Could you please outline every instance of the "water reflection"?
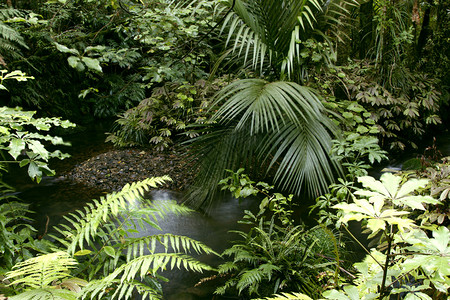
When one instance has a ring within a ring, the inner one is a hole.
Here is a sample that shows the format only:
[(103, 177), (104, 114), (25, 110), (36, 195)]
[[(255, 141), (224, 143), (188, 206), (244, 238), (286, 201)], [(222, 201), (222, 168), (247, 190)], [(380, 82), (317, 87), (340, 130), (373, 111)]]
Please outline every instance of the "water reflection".
[[(169, 215), (159, 222), (159, 224), (165, 233), (170, 233), (180, 235), (184, 235), (204, 243), (219, 253), (229, 247), (231, 241), (237, 239), (237, 235), (227, 232), (230, 230), (242, 230), (246, 229), (243, 225), (236, 222), (241, 219), (244, 214), (244, 210), (250, 210), (255, 211), (260, 203), (254, 199), (246, 199), (239, 201), (230, 196), (226, 196), (215, 204), (211, 209), (207, 215), (197, 212), (193, 212), (187, 215)], [(162, 272), (163, 277), (164, 276), (171, 280), (163, 285), (165, 299), (175, 299), (179, 300), (184, 299), (210, 299), (214, 290), (214, 286), (207, 284), (193, 287), (201, 278), (211, 274), (198, 274), (181, 270)], [(150, 197), (154, 202), (173, 200), (175, 199), (175, 194), (169, 191), (157, 190), (150, 193)], [(222, 258), (212, 255), (195, 256), (200, 260), (210, 265), (215, 266), (223, 262)], [(154, 234), (159, 232), (153, 228), (149, 227), (147, 231), (140, 233), (143, 235)]]

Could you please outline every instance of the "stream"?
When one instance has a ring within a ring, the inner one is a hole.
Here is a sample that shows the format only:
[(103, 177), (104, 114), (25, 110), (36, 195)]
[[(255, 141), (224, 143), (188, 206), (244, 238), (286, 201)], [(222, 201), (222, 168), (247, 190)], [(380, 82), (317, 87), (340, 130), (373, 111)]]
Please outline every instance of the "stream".
[[(83, 161), (112, 149), (112, 146), (104, 143), (105, 133), (109, 128), (109, 123), (100, 123), (92, 126), (85, 131), (64, 137), (65, 141), (71, 142), (72, 147), (62, 147), (62, 151), (73, 155), (69, 159), (51, 162), (50, 166), (56, 170), (56, 177), (44, 177), (39, 184), (32, 182), (26, 174), (26, 170), (13, 166), (5, 177), (5, 181), (16, 188), (16, 195), (25, 202), (31, 203), (30, 209), (36, 213), (31, 216), (36, 220), (35, 226), (39, 231), (39, 236), (51, 230), (52, 226), (59, 224), (63, 220), (62, 216), (81, 208), (92, 199), (97, 199), (107, 192), (93, 187), (73, 182), (57, 175), (64, 170), (69, 170)], [(188, 236), (204, 243), (218, 253), (230, 246), (230, 241), (236, 239), (237, 235), (228, 233), (229, 230), (245, 229), (237, 221), (241, 219), (244, 214), (244, 210), (256, 210), (259, 204), (249, 199), (239, 201), (229, 196), (225, 197), (212, 206), (207, 215), (197, 212), (180, 216), (169, 215), (158, 223), (164, 232)], [(169, 282), (163, 284), (164, 299), (171, 300), (212, 299), (212, 294), (215, 288), (212, 284), (203, 284), (198, 287), (193, 287), (200, 279), (213, 274), (200, 274), (177, 269), (173, 271), (166, 271), (160, 274), (169, 279)], [(179, 200), (179, 193), (168, 190), (152, 190), (145, 197), (150, 200), (157, 201)], [(210, 265), (215, 266), (223, 262), (221, 258), (211, 255), (203, 255), (197, 258)], [(149, 226), (145, 231), (140, 232), (137, 236), (142, 236), (160, 232)], [(230, 299), (217, 297), (213, 299)]]
[[(26, 202), (32, 203), (31, 209), (35, 212), (36, 226), (41, 233), (51, 230), (51, 226), (58, 224), (64, 215), (83, 207), (86, 202), (105, 194), (105, 191), (73, 182), (62, 177), (58, 177), (58, 172), (62, 170), (69, 170), (82, 161), (104, 152), (111, 150), (112, 146), (104, 143), (105, 136), (104, 132), (109, 130), (110, 123), (97, 123), (85, 131), (64, 137), (64, 140), (72, 142), (72, 146), (60, 150), (70, 153), (73, 157), (60, 162), (52, 162), (51, 167), (55, 168), (57, 172), (56, 177), (44, 177), (40, 184), (33, 183), (26, 174), (26, 170), (14, 166), (4, 180), (16, 188), (16, 195)], [(221, 199), (211, 209), (207, 215), (196, 212), (185, 216), (168, 216), (159, 223), (164, 232), (188, 236), (204, 243), (219, 253), (230, 246), (230, 242), (238, 236), (228, 233), (229, 230), (244, 229), (236, 222), (242, 218), (244, 209), (257, 210), (258, 202), (250, 199), (239, 201), (229, 196)], [(171, 280), (167, 283), (163, 283), (164, 299), (172, 300), (211, 299), (214, 288), (207, 283), (198, 287), (193, 286), (206, 275), (177, 270), (163, 273), (161, 274)], [(177, 200), (178, 194), (169, 190), (153, 190), (147, 196), (150, 200), (157, 201)], [(450, 135), (448, 131), (437, 137), (437, 146), (444, 156), (450, 156)], [(388, 168), (401, 168), (402, 162), (416, 156), (411, 153), (406, 153), (401, 158), (390, 162)], [(219, 258), (211, 255), (198, 258), (211, 265), (216, 266), (223, 261)], [(147, 235), (155, 232), (154, 228), (150, 228), (139, 235)], [(215, 299), (226, 299), (215, 296)]]

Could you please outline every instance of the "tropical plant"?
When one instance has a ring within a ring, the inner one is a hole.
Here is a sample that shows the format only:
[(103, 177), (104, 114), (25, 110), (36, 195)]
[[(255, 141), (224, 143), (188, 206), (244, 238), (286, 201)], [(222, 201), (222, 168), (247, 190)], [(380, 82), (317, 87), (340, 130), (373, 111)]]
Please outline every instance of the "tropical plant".
[[(331, 41), (325, 36), (325, 28), (339, 21), (330, 16), (342, 13), (348, 2), (338, 5), (334, 2), (284, 0), (280, 1), (249, 1), (239, 0), (228, 2), (234, 10), (226, 18), (222, 29), (229, 31), (226, 42), (229, 47), (227, 52), (235, 64), (241, 63), (243, 69), (251, 71), (264, 78), (249, 78), (233, 82), (216, 95), (213, 107), (220, 104), (220, 108), (211, 119), (217, 123), (203, 130), (209, 133), (194, 140), (193, 151), (194, 156), (199, 158), (200, 165), (196, 184), (187, 202), (194, 206), (208, 206), (208, 201), (212, 198), (216, 184), (225, 174), (225, 169), (237, 169), (244, 166), (252, 173), (251, 165), (263, 166), (267, 173), (275, 174), (275, 181), (280, 187), (299, 193), (305, 189), (311, 194), (316, 194), (325, 189), (328, 183), (332, 180), (334, 171), (339, 169), (338, 165), (329, 158), (332, 137), (329, 132), (337, 132), (325, 114), (316, 91), (300, 84), (306, 82), (310, 65), (307, 58), (314, 43), (317, 53), (311, 54), (313, 62), (326, 65), (333, 58)], [(204, 188), (204, 193), (198, 193), (200, 185)], [(257, 176), (255, 171), (251, 176)]]
[[(28, 175), (39, 183), (43, 175), (54, 175), (54, 171), (49, 168), (47, 163), (50, 158), (56, 158), (63, 159), (69, 156), (58, 150), (52, 151), (46, 150), (43, 143), (50, 143), (54, 145), (71, 145), (64, 142), (62, 138), (45, 135), (35, 132), (30, 132), (30, 127), (38, 131), (49, 131), (52, 126), (60, 126), (64, 128), (76, 126), (68, 121), (62, 121), (58, 118), (33, 118), (36, 112), (28, 111), (24, 111), (20, 108), (16, 108), (0, 107), (0, 151), (5, 150), (21, 167), (28, 166)], [(9, 163), (8, 161), (4, 161), (0, 164)]]
[(377, 137), (384, 149), (395, 150), (403, 150), (408, 147), (417, 148), (417, 144), (430, 127), (441, 124), (442, 120), (439, 112), (445, 104), (442, 93), (444, 90), (439, 88), (439, 81), (422, 72), (410, 72), (401, 79), (405, 81), (404, 86), (392, 89), (384, 88), (379, 82), (376, 73), (376, 65), (368, 60), (348, 63), (346, 66), (334, 67), (329, 72), (316, 77), (315, 88), (321, 88), (326, 99), (325, 106), (336, 114), (341, 115), (345, 121), (340, 120), (339, 124), (347, 131), (355, 131), (359, 133), (370, 133), (373, 137)]
[(31, 224), (31, 220), (29, 216), (29, 205), (21, 202), (17, 197), (13, 195), (15, 190), (0, 179), (0, 211), (1, 215), (0, 220), (0, 278), (17, 262), (32, 257), (30, 250), (34, 248), (35, 240), (30, 238), (36, 230), (34, 228)]
[(166, 84), (160, 88), (154, 88), (152, 96), (141, 101), (138, 106), (128, 110), (119, 116), (106, 141), (112, 142), (116, 146), (122, 147), (135, 146), (151, 146), (160, 151), (165, 149), (172, 145), (176, 139), (180, 140), (183, 135), (190, 138), (197, 136), (196, 132), (190, 129), (189, 125), (209, 122), (211, 101), (211, 95), (226, 84), (223, 78), (219, 78), (211, 82), (200, 80), (191, 85), (186, 82), (182, 84)]
[(13, 28), (23, 36), (30, 48), (24, 55), (24, 59), (14, 61), (13, 67), (39, 76), (40, 80), (28, 85), (25, 91), (17, 86), (12, 87), (11, 102), (17, 105), (41, 108), (45, 113), (77, 120), (91, 117), (102, 118), (115, 116), (125, 109), (129, 109), (150, 95), (154, 87), (160, 87), (167, 82), (181, 83), (187, 81), (192, 84), (201, 77), (206, 77), (209, 67), (208, 57), (212, 54), (208, 35), (202, 35), (214, 21), (220, 10), (216, 10), (217, 1), (198, 1), (183, 5), (168, 1), (139, 2), (138, 1), (71, 1), (65, 2), (51, 1), (35, 7), (34, 3), (14, 3), (18, 7), (33, 10), (34, 19), (24, 13), (20, 21), (16, 17)]
[[(143, 193), (149, 189), (171, 179), (165, 176), (126, 185), (120, 192), (113, 193), (87, 204), (85, 208), (65, 217), (66, 222), (55, 227), (55, 233), (51, 235), (52, 246), (46, 250), (47, 254), (29, 259), (14, 266), (12, 271), (8, 272), (5, 280), (10, 281), (10, 286), (14, 286), (14, 299), (47, 299), (53, 297), (64, 299), (84, 299), (97, 297), (103, 299), (129, 299), (137, 292), (145, 299), (161, 299), (161, 287), (159, 281), (165, 279), (157, 273), (162, 270), (179, 268), (200, 272), (213, 269), (184, 253), (193, 251), (197, 253), (216, 254), (213, 250), (201, 243), (187, 237), (164, 233), (140, 237), (134, 237), (138, 229), (145, 230), (147, 226), (161, 230), (157, 221), (168, 213), (186, 213), (190, 210), (169, 201), (164, 203), (150, 203), (142, 199)], [(162, 245), (162, 251), (157, 245)]]
[(271, 300), (311, 300), (313, 299), (308, 296), (300, 293), (280, 293), (282, 294), (277, 294), (273, 296), (269, 297), (267, 297), (264, 299)]
[[(428, 184), (422, 189), (422, 193), (428, 194), (434, 198), (439, 199), (440, 203), (437, 205), (429, 206), (425, 212), (419, 214), (416, 218), (421, 221), (422, 225), (426, 225), (437, 224), (445, 226), (449, 224), (450, 220), (450, 157), (445, 157), (439, 160), (439, 154), (434, 152), (436, 151), (435, 145), (433, 142), (433, 146), (427, 147), (421, 158), (410, 159), (403, 164), (402, 170), (396, 171), (395, 174), (406, 178), (421, 178), (428, 179)], [(426, 156), (431, 149), (431, 156)]]
[(20, 57), (21, 52), (21, 48), (28, 48), (28, 47), (22, 35), (14, 28), (8, 25), (8, 22), (15, 22), (19, 18), (24, 16), (24, 13), (19, 10), (8, 8), (9, 9), (0, 8), (0, 64), (6, 67), (8, 59), (16, 59)]
[[(3, 159), (0, 164), (0, 277), (3, 281), (5, 273), (11, 269), (13, 265), (32, 257), (35, 251), (41, 251), (49, 246), (45, 242), (35, 238), (35, 229), (31, 224), (29, 205), (21, 202), (14, 194), (15, 190), (3, 181), (3, 173), (8, 171), (9, 164), (18, 163), (20, 167), (28, 166), (28, 175), (34, 180), (39, 182), (44, 174), (53, 176), (54, 172), (47, 164), (50, 157), (63, 159), (69, 156), (59, 151), (49, 151), (45, 148), (49, 143), (55, 145), (67, 144), (60, 138), (41, 133), (49, 130), (53, 127), (71, 127), (75, 124), (55, 118), (34, 118), (35, 112), (24, 111), (19, 108), (0, 107), (0, 154)], [(0, 86), (6, 89), (3, 84), (5, 79), (12, 79), (24, 81), (30, 78), (20, 71), (15, 71), (8, 73), (1, 71)], [(0, 289), (5, 288), (0, 284)]]
[[(340, 36), (337, 27), (348, 12), (348, 6), (358, 6), (357, 1), (346, 1), (342, 2), (332, 1), (318, 1), (314, 0), (306, 1), (287, 0), (279, 1), (269, 0), (256, 2), (243, 0), (229, 1), (234, 3), (234, 10), (226, 19), (223, 27), (228, 29), (227, 43), (230, 48), (229, 53), (243, 61), (243, 66), (265, 75), (271, 75), (276, 78), (302, 83), (308, 80), (308, 73), (311, 63), (315, 64), (319, 63), (327, 65), (335, 58), (331, 39), (325, 35), (329, 28), (332, 35)], [(311, 54), (311, 48), (316, 50)]]
[(377, 241), (378, 249), (364, 250), (369, 254), (363, 262), (354, 264), (359, 274), (352, 284), (345, 285), (339, 290), (330, 290), (323, 294), (328, 299), (390, 299), (391, 295), (398, 295), (402, 294), (408, 299), (437, 299), (448, 292), (450, 285), (448, 264), (450, 263), (450, 234), (448, 229), (444, 226), (429, 227), (418, 224), (411, 218), (411, 213), (416, 210), (425, 211), (425, 205), (429, 204), (433, 205), (440, 202), (429, 195), (417, 193), (429, 182), (425, 179), (413, 179), (405, 180), (401, 177), (386, 173), (381, 176), (380, 182), (369, 176), (357, 178), (363, 187), (352, 194), (353, 203), (340, 203), (333, 207), (343, 212), (339, 222), (345, 226), (350, 220), (363, 221), (369, 233), (369, 238)]
[[(205, 205), (209, 193), (214, 193), (215, 185), (225, 173), (224, 169), (246, 167), (253, 173), (252, 165), (265, 166), (266, 174), (275, 169), (275, 180), (283, 188), (299, 193), (304, 187), (312, 194), (324, 189), (333, 177), (333, 170), (339, 169), (338, 165), (329, 158), (331, 139), (330, 133), (334, 128), (330, 120), (323, 115), (323, 108), (314, 91), (291, 82), (269, 82), (262, 79), (247, 79), (233, 82), (216, 95), (213, 107), (227, 100), (214, 115), (212, 119), (215, 123), (205, 129), (209, 134), (198, 137), (192, 147), (194, 156), (199, 158), (200, 170), (196, 179), (196, 184), (203, 187), (204, 195), (194, 194), (187, 202), (195, 206)], [(265, 171), (260, 169), (260, 174)]]
[[(298, 291), (314, 297), (319, 297), (323, 286), (329, 282), (320, 282), (319, 274), (323, 272), (338, 272), (339, 266), (338, 242), (333, 234), (325, 228), (319, 226), (308, 229), (303, 225), (294, 225), (291, 207), (292, 195), (286, 197), (278, 193), (270, 193), (272, 187), (262, 182), (255, 183), (248, 178), (242, 169), (221, 181), (223, 188), (228, 189), (237, 197), (247, 197), (261, 193), (266, 196), (261, 202), (259, 211), (256, 216), (248, 210), (240, 223), (251, 225), (249, 232), (239, 231), (232, 231), (240, 236), (241, 240), (233, 242), (233, 246), (223, 252), (223, 256), (229, 256), (232, 260), (219, 266), (219, 274), (226, 275), (228, 279), (225, 284), (217, 289), (215, 293), (222, 294), (235, 290), (240, 294), (266, 296), (283, 291)], [(269, 212), (270, 221), (266, 221), (265, 212)]]

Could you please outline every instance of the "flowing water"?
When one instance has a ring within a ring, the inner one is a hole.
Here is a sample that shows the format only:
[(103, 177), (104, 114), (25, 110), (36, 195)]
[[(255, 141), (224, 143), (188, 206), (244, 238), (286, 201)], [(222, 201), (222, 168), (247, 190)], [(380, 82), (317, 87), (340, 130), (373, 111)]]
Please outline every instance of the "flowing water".
[[(31, 182), (26, 175), (25, 171), (14, 166), (6, 178), (7, 182), (16, 187), (18, 196), (23, 200), (32, 204), (31, 209), (35, 211), (36, 225), (39, 229), (41, 234), (51, 229), (51, 226), (61, 221), (63, 215), (81, 208), (86, 202), (103, 194), (103, 191), (72, 182), (60, 177), (45, 177), (39, 185)], [(250, 198), (240, 202), (232, 197), (224, 197), (212, 208), (207, 215), (196, 212), (185, 216), (175, 216), (171, 215), (162, 220), (160, 224), (164, 232), (188, 236), (204, 243), (219, 253), (229, 246), (230, 241), (238, 237), (227, 231), (235, 229), (243, 229), (236, 222), (242, 218), (244, 209), (256, 210), (258, 203)], [(105, 137), (104, 132), (108, 130), (109, 124), (98, 124), (86, 131), (64, 138), (72, 142), (72, 147), (63, 150), (74, 156), (68, 160), (59, 162), (54, 166), (57, 170), (70, 169), (77, 163), (103, 152), (108, 151), (111, 147), (103, 143)], [(205, 284), (198, 287), (193, 287), (202, 277), (202, 275), (177, 270), (163, 273), (170, 281), (164, 284), (164, 299), (174, 300), (193, 299), (211, 299), (214, 288), (211, 284)], [(153, 190), (147, 197), (154, 201), (178, 200), (177, 193), (165, 190)], [(450, 156), (450, 134), (447, 132), (437, 138), (437, 146), (444, 156)], [(216, 267), (220, 263), (221, 259), (212, 255), (199, 257), (199, 259)], [(403, 161), (414, 156), (406, 154), (388, 167), (400, 168)], [(153, 227), (139, 233), (145, 235), (155, 233)]]
[[(53, 226), (58, 224), (63, 220), (62, 216), (81, 208), (91, 199), (95, 199), (105, 194), (105, 191), (70, 181), (62, 177), (58, 177), (58, 171), (71, 169), (78, 163), (111, 149), (109, 145), (103, 143), (105, 137), (104, 132), (108, 130), (109, 124), (97, 124), (86, 131), (65, 137), (64, 140), (72, 142), (72, 146), (61, 151), (69, 153), (73, 156), (63, 161), (52, 162), (51, 167), (56, 169), (57, 173), (56, 177), (44, 177), (39, 185), (33, 182), (26, 176), (26, 170), (13, 165), (5, 180), (17, 189), (16, 195), (26, 202), (31, 203), (31, 208), (35, 213), (32, 217), (37, 220), (35, 225), (39, 230), (39, 235), (46, 234)], [(249, 199), (239, 201), (231, 197), (223, 197), (205, 214), (197, 212), (181, 216), (170, 215), (161, 220), (159, 224), (165, 233), (169, 233), (188, 236), (204, 243), (219, 253), (230, 246), (230, 241), (236, 239), (237, 235), (228, 233), (229, 230), (244, 229), (237, 221), (241, 219), (246, 209), (257, 210), (258, 203)], [(194, 287), (197, 282), (204, 277), (213, 274), (198, 274), (181, 270), (167, 271), (161, 274), (171, 280), (167, 283), (163, 283), (164, 299), (186, 300), (191, 299), (212, 299), (213, 285), (207, 284)], [(178, 200), (179, 194), (168, 190), (153, 190), (145, 196), (152, 201), (159, 201)], [(214, 267), (224, 261), (215, 255), (201, 255), (198, 259)], [(142, 236), (157, 233), (155, 229), (149, 226), (146, 230), (139, 232)]]

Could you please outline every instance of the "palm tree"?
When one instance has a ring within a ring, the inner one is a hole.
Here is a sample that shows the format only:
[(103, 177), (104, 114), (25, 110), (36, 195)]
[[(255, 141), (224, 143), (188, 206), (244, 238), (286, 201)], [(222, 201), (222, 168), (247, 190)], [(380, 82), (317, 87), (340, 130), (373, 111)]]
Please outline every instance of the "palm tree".
[(266, 173), (274, 174), (274, 180), (283, 188), (298, 194), (305, 188), (310, 194), (317, 194), (327, 188), (335, 172), (341, 169), (329, 156), (332, 135), (337, 129), (326, 116), (317, 91), (303, 85), (308, 79), (308, 68), (312, 58), (305, 52), (309, 45), (318, 45), (313, 60), (326, 65), (332, 61), (334, 55), (330, 36), (325, 35), (325, 31), (338, 32), (332, 28), (339, 25), (339, 20), (346, 12), (345, 6), (341, 2), (314, 0), (230, 0), (229, 4), (234, 10), (226, 17), (222, 30), (229, 30), (226, 41), (228, 58), (257, 74), (260, 78), (243, 79), (233, 82), (216, 95), (214, 106), (221, 106), (211, 119), (216, 122), (204, 129), (208, 133), (195, 139), (192, 145), (192, 153), (200, 162), (195, 186), (189, 195), (187, 203), (194, 206), (208, 206), (211, 202), (217, 182), (224, 176), (225, 169), (235, 169), (246, 166), (249, 171), (260, 171), (262, 167)]

